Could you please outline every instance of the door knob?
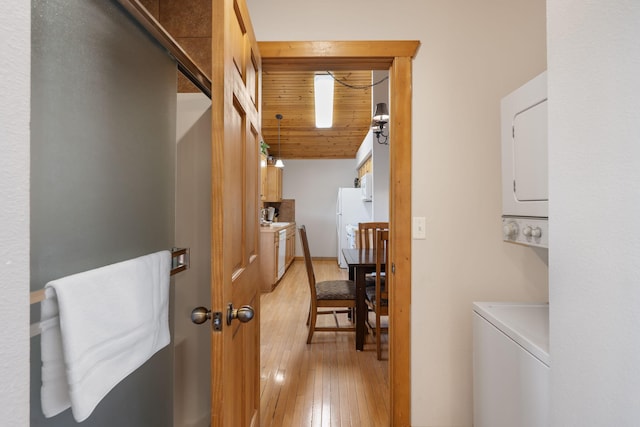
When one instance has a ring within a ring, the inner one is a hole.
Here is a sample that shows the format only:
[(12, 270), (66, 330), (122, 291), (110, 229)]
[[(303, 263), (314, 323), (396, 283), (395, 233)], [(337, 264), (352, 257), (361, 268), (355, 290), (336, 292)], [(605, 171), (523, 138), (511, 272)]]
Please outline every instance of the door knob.
[(202, 324), (211, 319), (213, 313), (205, 307), (200, 306), (193, 309), (191, 313), (191, 319), (193, 323), (198, 324)]
[(228, 303), (227, 320), (227, 325), (230, 325), (233, 319), (237, 319), (243, 323), (249, 322), (254, 316), (254, 309), (249, 305), (244, 305), (237, 309), (234, 309), (232, 303)]

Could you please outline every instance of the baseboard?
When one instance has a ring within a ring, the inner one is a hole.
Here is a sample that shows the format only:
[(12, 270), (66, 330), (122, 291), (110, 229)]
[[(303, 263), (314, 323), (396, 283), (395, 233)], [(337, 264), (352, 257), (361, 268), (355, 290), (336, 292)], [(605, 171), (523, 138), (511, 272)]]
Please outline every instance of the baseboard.
[[(317, 261), (333, 261), (337, 263), (337, 258), (335, 257), (312, 257), (312, 260)], [(294, 261), (304, 261), (304, 256), (296, 256), (294, 259)]]

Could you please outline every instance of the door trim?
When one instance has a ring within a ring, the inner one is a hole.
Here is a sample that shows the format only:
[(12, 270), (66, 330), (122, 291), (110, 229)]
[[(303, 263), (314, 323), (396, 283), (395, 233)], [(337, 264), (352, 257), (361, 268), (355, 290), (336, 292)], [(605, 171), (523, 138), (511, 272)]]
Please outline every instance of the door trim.
[(410, 325), (411, 303), (411, 192), (412, 140), (411, 136), (412, 102), (412, 62), (420, 43), (416, 41), (296, 41), (292, 42), (258, 42), (263, 71), (315, 71), (319, 69), (344, 70), (365, 69), (390, 71), (390, 131), (393, 136), (390, 145), (390, 246), (390, 261), (395, 269), (390, 290), (390, 311), (389, 356), (390, 409), (392, 426), (410, 426), (411, 420), (411, 358), (411, 332)]

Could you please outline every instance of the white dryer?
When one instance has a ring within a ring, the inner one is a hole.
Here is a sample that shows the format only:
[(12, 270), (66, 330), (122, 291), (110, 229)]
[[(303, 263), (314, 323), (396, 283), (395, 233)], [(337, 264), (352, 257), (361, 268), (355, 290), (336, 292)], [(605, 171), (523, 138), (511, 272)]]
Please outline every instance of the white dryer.
[(547, 73), (544, 72), (503, 98), (501, 104), (502, 177), (503, 225), (503, 241), (548, 248), (548, 148)]
[(550, 368), (549, 345), (549, 306), (545, 303), (477, 302), (473, 305), (473, 371), (474, 427), (547, 427), (549, 423), (549, 382)]

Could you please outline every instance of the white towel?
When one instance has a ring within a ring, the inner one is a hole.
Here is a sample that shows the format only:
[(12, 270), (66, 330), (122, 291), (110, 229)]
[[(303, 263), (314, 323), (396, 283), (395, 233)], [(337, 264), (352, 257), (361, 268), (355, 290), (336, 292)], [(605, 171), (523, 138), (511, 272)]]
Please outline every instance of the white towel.
[(70, 407), (77, 422), (86, 420), (104, 396), (122, 380), (170, 342), (168, 315), (171, 256), (170, 251), (163, 251), (48, 282), (45, 287), (46, 298), (41, 304), (41, 335), (42, 379), (41, 398), (43, 413), (48, 419)]

